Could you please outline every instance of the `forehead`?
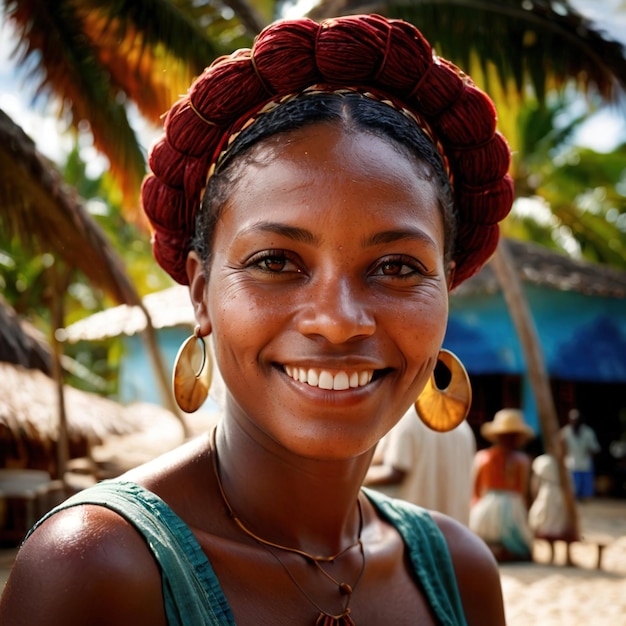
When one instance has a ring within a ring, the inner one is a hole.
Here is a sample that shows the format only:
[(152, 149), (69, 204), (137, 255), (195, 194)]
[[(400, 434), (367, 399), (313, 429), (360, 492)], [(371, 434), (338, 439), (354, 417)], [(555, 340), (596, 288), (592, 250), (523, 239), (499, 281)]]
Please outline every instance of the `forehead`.
[(237, 188), (253, 187), (262, 180), (265, 185), (281, 189), (287, 179), (297, 177), (315, 182), (322, 176), (328, 181), (348, 186), (366, 183), (373, 188), (377, 184), (415, 184), (430, 183), (436, 196), (439, 191), (430, 167), (404, 146), (379, 132), (345, 127), (342, 122), (328, 122), (324, 121), (264, 138), (252, 147), (237, 165), (233, 179)]
[(291, 220), (316, 217), (335, 222), (378, 218), (387, 222), (397, 220), (409, 222), (418, 219), (439, 231), (443, 230), (436, 180), (427, 167), (393, 141), (368, 132), (345, 129), (339, 124), (323, 122), (268, 138), (254, 146), (233, 172), (235, 183), (226, 201), (222, 215), (233, 225), (267, 218)]
[(370, 162), (374, 167), (380, 164), (390, 152), (394, 152), (394, 160), (404, 160), (418, 171), (421, 176), (430, 176), (431, 168), (420, 156), (417, 152), (393, 137), (382, 129), (377, 127), (364, 128), (349, 118), (336, 118), (328, 120), (307, 122), (301, 127), (281, 131), (261, 139), (248, 150), (248, 158), (242, 160), (242, 165), (267, 163), (276, 158), (285, 158), (295, 162), (301, 161), (305, 162), (317, 158), (329, 157), (340, 152), (350, 153), (351, 158), (341, 164), (340, 170), (349, 168), (362, 162)]

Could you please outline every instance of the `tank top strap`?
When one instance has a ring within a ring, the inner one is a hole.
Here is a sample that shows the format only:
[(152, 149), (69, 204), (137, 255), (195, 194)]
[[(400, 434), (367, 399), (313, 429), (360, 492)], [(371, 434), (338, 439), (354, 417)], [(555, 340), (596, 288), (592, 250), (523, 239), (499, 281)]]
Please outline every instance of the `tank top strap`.
[(467, 626), (451, 558), (449, 550), (443, 534), (427, 510), (402, 500), (391, 498), (375, 490), (363, 488), (364, 492), (380, 513), (383, 518), (395, 527), (403, 539), (415, 574), (439, 623), (443, 626)]
[(161, 570), (163, 596), (168, 626), (235, 626), (234, 618), (213, 568), (190, 529), (162, 499), (152, 492), (135, 483), (113, 479), (101, 482), (72, 496), (42, 518), (31, 530), (25, 540), (44, 521), (58, 511), (84, 504), (100, 505), (114, 511), (131, 523), (143, 537)]

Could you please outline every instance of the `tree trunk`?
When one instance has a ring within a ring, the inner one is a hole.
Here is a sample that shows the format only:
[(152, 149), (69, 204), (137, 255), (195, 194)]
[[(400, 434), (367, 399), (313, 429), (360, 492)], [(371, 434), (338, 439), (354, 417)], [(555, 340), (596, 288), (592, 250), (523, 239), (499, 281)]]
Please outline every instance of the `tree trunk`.
[(56, 331), (64, 327), (64, 298), (68, 287), (71, 272), (65, 268), (63, 263), (57, 262), (52, 268), (52, 280), (50, 286), (52, 290), (50, 303), (51, 313), (51, 340), (53, 351), (53, 373), (57, 388), (58, 420), (56, 470), (54, 478), (62, 481), (65, 489), (65, 476), (69, 459), (69, 440), (64, 389), (64, 380), (61, 359), (63, 348), (57, 337)]
[(543, 354), (530, 308), (528, 304), (506, 240), (501, 238), (497, 250), (490, 262), (492, 268), (497, 278), (520, 342), (533, 394), (535, 398), (541, 430), (546, 451), (557, 459), (562, 488), (569, 521), (569, 534), (574, 541), (580, 538), (578, 516), (569, 473), (564, 462), (564, 452), (559, 435), (559, 424), (548, 375)]
[(189, 437), (191, 433), (187, 422), (181, 411), (175, 401), (173, 395), (171, 383), (168, 379), (166, 374), (166, 370), (161, 352), (158, 345), (157, 336), (150, 315), (143, 303), (140, 300), (138, 305), (141, 309), (146, 319), (146, 327), (141, 333), (149, 355), (153, 365), (153, 368), (164, 406), (174, 414), (180, 421), (185, 439)]

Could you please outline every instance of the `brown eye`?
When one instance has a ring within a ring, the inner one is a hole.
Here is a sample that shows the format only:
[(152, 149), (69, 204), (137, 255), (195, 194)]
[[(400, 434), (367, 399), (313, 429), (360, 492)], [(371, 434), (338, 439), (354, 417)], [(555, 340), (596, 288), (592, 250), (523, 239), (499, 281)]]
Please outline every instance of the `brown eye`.
[(403, 264), (398, 262), (386, 262), (381, 265), (381, 271), (383, 275), (392, 276), (396, 276), (401, 275), (402, 271)]
[(249, 267), (254, 268), (270, 275), (284, 275), (298, 274), (302, 273), (301, 265), (298, 259), (293, 257), (289, 252), (280, 250), (267, 250), (256, 255), (249, 261)]
[(286, 262), (285, 258), (281, 257), (268, 257), (261, 262), (262, 267), (268, 271), (273, 272), (278, 272), (282, 271), (285, 267)]

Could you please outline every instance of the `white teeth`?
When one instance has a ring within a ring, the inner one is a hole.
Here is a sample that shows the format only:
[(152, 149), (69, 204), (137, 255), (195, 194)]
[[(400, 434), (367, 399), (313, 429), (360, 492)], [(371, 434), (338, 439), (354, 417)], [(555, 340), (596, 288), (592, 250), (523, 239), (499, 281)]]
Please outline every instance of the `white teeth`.
[(345, 390), (349, 388), (349, 380), (348, 376), (346, 372), (340, 372), (334, 377), (333, 388), (335, 390)]
[(333, 390), (333, 378), (332, 374), (326, 371), (322, 371), (319, 376), (318, 386), (323, 389), (329, 390)]
[(319, 382), (319, 378), (318, 374), (315, 370), (311, 369), (308, 372), (307, 381), (309, 385), (314, 386), (318, 386)]
[(296, 381), (306, 383), (311, 386), (327, 390), (344, 390), (361, 387), (366, 385), (371, 381), (373, 374), (373, 370), (364, 370), (351, 372), (341, 371), (334, 374), (326, 370), (307, 369), (285, 365), (284, 370), (286, 374)]

